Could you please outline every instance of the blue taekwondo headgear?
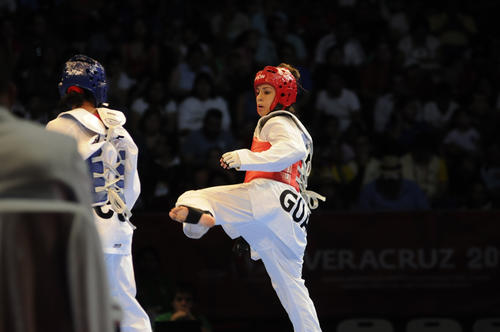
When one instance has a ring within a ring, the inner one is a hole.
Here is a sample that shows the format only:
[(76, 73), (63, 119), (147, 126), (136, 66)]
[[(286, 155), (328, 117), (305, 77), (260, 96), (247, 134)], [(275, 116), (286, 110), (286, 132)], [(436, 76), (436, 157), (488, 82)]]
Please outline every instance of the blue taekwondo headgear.
[(68, 92), (68, 88), (72, 86), (77, 86), (90, 92), (94, 96), (96, 103), (96, 107), (107, 101), (107, 85), (104, 67), (97, 61), (85, 55), (75, 55), (66, 62), (58, 86), (60, 95), (63, 96)]

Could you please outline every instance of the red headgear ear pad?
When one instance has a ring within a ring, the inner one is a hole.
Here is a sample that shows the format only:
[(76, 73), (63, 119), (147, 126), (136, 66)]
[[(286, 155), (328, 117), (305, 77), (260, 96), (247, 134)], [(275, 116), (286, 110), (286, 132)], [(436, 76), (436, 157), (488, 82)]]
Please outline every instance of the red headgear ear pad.
[(254, 80), (254, 88), (262, 84), (267, 83), (273, 86), (276, 91), (276, 96), (270, 108), (271, 111), (279, 104), (286, 108), (296, 101), (297, 91), (297, 86), (296, 79), (288, 69), (283, 67), (266, 66), (265, 68), (257, 73)]

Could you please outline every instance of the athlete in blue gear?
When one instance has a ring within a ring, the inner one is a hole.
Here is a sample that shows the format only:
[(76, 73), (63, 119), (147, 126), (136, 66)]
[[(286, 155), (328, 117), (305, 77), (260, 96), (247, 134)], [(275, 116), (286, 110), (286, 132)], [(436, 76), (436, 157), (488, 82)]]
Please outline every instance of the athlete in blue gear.
[(121, 305), (123, 312), (121, 332), (151, 332), (151, 326), (147, 315), (135, 298), (136, 289), (131, 252), (131, 244), (134, 227), (130, 221), (131, 210), (140, 193), (140, 184), (137, 168), (138, 149), (131, 136), (123, 127), (126, 120), (122, 112), (104, 107), (107, 99), (107, 86), (104, 68), (98, 61), (84, 55), (75, 55), (65, 63), (59, 87), (63, 112), (47, 124), (47, 129), (66, 134), (76, 139), (79, 152), (88, 165), (90, 170), (94, 189), (93, 207), (94, 217), (103, 248), (112, 297)]

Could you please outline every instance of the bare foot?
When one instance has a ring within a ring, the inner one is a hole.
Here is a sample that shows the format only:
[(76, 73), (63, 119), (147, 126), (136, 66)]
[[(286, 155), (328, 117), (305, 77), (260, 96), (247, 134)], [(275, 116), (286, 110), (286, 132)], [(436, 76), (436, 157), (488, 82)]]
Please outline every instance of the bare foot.
[[(181, 223), (185, 222), (189, 212), (188, 208), (184, 206), (179, 206), (172, 208), (170, 212), (169, 213), (170, 218)], [(203, 213), (200, 218), (198, 224), (201, 225), (208, 227), (211, 227), (215, 225), (215, 219), (212, 215), (207, 213)]]
[(211, 226), (212, 228), (215, 224), (215, 219), (211, 214), (205, 213), (201, 216), (199, 223), (199, 224), (210, 228)]
[(170, 212), (169, 213), (170, 218), (181, 223), (185, 221), (187, 217), (189, 210), (184, 206), (179, 206), (172, 208)]

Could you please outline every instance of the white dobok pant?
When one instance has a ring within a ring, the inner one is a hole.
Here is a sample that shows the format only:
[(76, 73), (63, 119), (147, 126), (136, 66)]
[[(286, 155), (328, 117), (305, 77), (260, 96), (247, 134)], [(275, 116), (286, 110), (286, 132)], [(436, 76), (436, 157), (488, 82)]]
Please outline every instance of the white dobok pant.
[(151, 332), (152, 328), (148, 316), (136, 299), (136, 286), (133, 269), (132, 255), (128, 254), (109, 254), (105, 253), (104, 258), (109, 280), (111, 293), (112, 298), (121, 306), (123, 317), (120, 324), (121, 332)]
[[(291, 226), (295, 227), (294, 231), (304, 232), (296, 225), (290, 225), (295, 223), (289, 214), (280, 207), (280, 193), (289, 190), (290, 186), (274, 181), (260, 180), (247, 183), (225, 186), (220, 186), (186, 192), (179, 197), (176, 205), (185, 205), (208, 211), (215, 217), (217, 225), (221, 225), (229, 236), (234, 238), (240, 235), (246, 240), (262, 260), (275, 290), (293, 325), (295, 332), (317, 332), (321, 331), (315, 307), (310, 297), (302, 276), (303, 255), (305, 248), (305, 242), (301, 247), (299, 254), (290, 248), (297, 248), (297, 241), (291, 236), (284, 241), (282, 233), (279, 238), (274, 230), (283, 229), (283, 233), (290, 233)], [(184, 231), (188, 236), (191, 228), (198, 229), (197, 225), (184, 224)], [(257, 220), (254, 212), (258, 207), (261, 215)], [(287, 243), (288, 240), (295, 243)]]

